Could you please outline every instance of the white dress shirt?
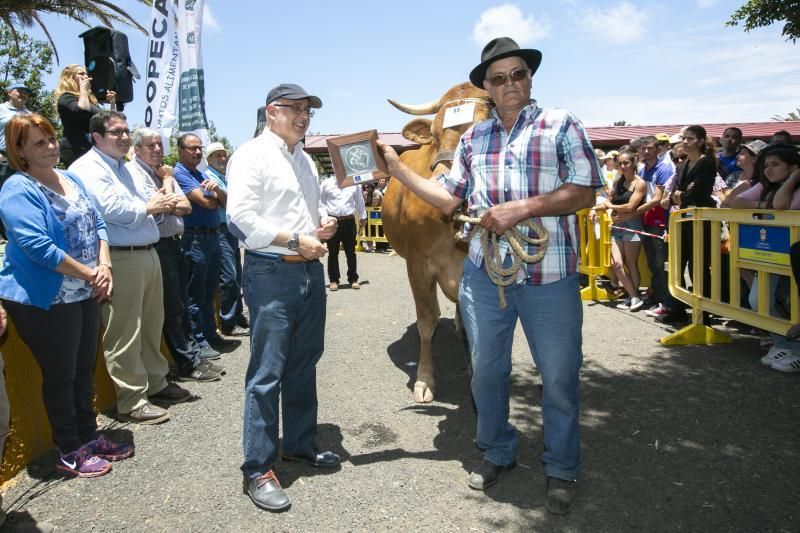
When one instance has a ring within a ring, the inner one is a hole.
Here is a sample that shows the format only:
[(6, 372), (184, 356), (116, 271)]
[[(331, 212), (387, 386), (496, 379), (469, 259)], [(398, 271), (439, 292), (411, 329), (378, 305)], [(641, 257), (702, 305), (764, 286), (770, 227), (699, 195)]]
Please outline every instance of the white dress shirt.
[[(151, 167), (137, 157), (125, 164), (131, 174), (146, 184), (145, 194), (148, 200), (163, 187), (163, 181), (156, 175)], [(163, 213), (154, 216), (158, 226), (160, 237), (164, 238), (183, 234), (184, 230), (183, 216), (180, 216)], [(181, 188), (176, 184), (175, 188), (175, 194), (179, 196), (185, 196)]]
[(362, 220), (366, 219), (366, 213), (361, 186), (357, 185), (339, 189), (335, 177), (332, 176), (325, 179), (320, 186), (321, 201), (327, 212), (331, 216), (340, 217), (357, 214), (358, 220)]
[(255, 251), (284, 254), (297, 254), (284, 247), (272, 244), (280, 231), (302, 234), (314, 234), (320, 226), (321, 217), (327, 214), (320, 201), (319, 185), (310, 164), (303, 151), (303, 144), (299, 142), (291, 153), (284, 141), (267, 127), (261, 135), (247, 142), (238, 149), (229, 161), (226, 174), (228, 182), (227, 218), (230, 231), (241, 241), (246, 249)]

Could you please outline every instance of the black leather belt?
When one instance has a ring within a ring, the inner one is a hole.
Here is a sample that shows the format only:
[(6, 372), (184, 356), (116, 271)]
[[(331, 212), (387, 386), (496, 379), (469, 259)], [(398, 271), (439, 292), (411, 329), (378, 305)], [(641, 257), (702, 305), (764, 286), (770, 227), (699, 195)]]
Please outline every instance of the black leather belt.
[(117, 251), (135, 251), (148, 250), (153, 248), (155, 244), (147, 244), (149, 245), (137, 246), (109, 246), (110, 250)]
[(213, 234), (218, 234), (218, 228), (206, 227), (185, 227), (185, 231), (196, 233)]
[(351, 220), (351, 219), (354, 220), (355, 219), (354, 215), (350, 214), (352, 215), (339, 216), (335, 216), (335, 217), (338, 221)]
[(165, 237), (161, 237), (159, 242), (172, 241), (180, 241), (181, 237), (180, 233), (175, 235)]

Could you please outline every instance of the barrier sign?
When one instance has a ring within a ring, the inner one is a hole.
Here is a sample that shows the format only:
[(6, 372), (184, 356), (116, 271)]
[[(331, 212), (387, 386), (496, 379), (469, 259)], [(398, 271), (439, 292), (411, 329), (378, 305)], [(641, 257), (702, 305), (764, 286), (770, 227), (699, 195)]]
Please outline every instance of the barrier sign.
[(739, 257), (743, 259), (784, 266), (790, 266), (790, 233), (788, 227), (779, 227), (751, 225), (739, 224)]

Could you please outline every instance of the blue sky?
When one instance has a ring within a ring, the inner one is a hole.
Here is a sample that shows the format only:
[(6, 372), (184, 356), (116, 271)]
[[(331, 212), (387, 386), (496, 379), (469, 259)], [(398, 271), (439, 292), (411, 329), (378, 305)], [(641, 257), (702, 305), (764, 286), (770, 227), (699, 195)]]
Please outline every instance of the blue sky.
[[(386, 103), (386, 97), (412, 104), (436, 99), (453, 84), (467, 80), (468, 72), (478, 63), (483, 45), (495, 36), (511, 35), (524, 47), (539, 48), (544, 62), (534, 78), (533, 95), (541, 105), (563, 107), (573, 111), (588, 126), (606, 126), (619, 119), (635, 125), (766, 121), (800, 107), (800, 45), (784, 42), (778, 25), (746, 33), (740, 27), (726, 28), (724, 22), (746, 0), (672, 0), (648, 1), (560, 0), (506, 3), (471, 0), (410, 0), (400, 3), (365, 1), (284, 3), (206, 0), (203, 39), (207, 116), (235, 146), (252, 137), (257, 111), (271, 87), (283, 82), (295, 82), (322, 99), (324, 105), (312, 122), (309, 132), (327, 134), (352, 132), (375, 128), (384, 132), (399, 131), (410, 118)], [(57, 45), (61, 63), (47, 81), (54, 88), (60, 68), (83, 59), (82, 24), (50, 16), (44, 19)], [(130, 27), (117, 26), (128, 34), (133, 61), (142, 73), (146, 67), (147, 37)], [(125, 108), (131, 125), (142, 124), (144, 113), (144, 83), (134, 85), (136, 100)], [(129, 0), (117, 2), (146, 27), (150, 9)], [(44, 38), (38, 29), (33, 37)]]

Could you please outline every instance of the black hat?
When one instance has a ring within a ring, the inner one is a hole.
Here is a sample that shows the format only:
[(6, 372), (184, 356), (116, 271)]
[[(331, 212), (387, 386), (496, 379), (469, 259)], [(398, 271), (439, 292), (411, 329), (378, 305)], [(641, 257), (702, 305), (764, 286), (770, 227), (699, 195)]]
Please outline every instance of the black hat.
[(270, 91), (267, 96), (266, 103), (268, 105), (278, 99), (283, 98), (290, 100), (297, 100), (307, 98), (309, 98), (311, 108), (322, 108), (322, 101), (316, 96), (310, 95), (298, 85), (294, 84), (281, 84)]
[(483, 82), (485, 78), (487, 69), (491, 63), (497, 60), (513, 56), (521, 57), (526, 63), (531, 70), (532, 74), (536, 72), (542, 60), (542, 55), (540, 51), (535, 49), (521, 49), (517, 43), (512, 39), (508, 37), (500, 37), (489, 42), (484, 48), (481, 55), (481, 63), (470, 72), (469, 78), (472, 84), (479, 88), (483, 88)]

